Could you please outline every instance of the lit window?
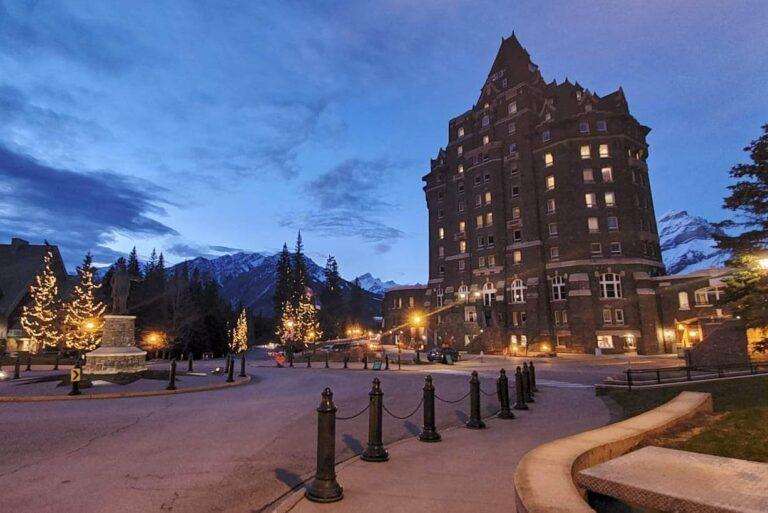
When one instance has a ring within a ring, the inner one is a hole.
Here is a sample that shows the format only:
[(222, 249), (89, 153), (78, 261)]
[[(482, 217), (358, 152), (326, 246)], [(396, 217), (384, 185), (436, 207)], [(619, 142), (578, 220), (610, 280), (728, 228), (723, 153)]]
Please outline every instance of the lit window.
[(464, 166), (463, 164), (459, 164), (458, 167), (458, 173), (464, 173)]
[(555, 177), (551, 175), (550, 175), (546, 177), (546, 188), (547, 190), (551, 190), (555, 188)]
[(490, 139), (488, 135), (484, 135), (486, 136), (483, 136), (483, 144), (485, 145), (489, 144), (490, 140)]
[(490, 191), (486, 191), (484, 196), (485, 202), (486, 204), (490, 204), (492, 200), (492, 195)]
[(485, 267), (485, 258), (484, 256), (480, 256), (478, 259), (478, 267)]
[(616, 205), (615, 200), (615, 195), (614, 193), (609, 191), (610, 192), (605, 192), (604, 197), (606, 206), (608, 207), (612, 207)]
[(549, 130), (545, 130), (542, 134), (542, 142), (547, 142), (551, 140), (551, 134)]
[(516, 124), (514, 123), (509, 123), (508, 126), (508, 133), (511, 135), (515, 133), (516, 131)]
[(482, 119), (482, 125), (483, 127), (488, 126), (490, 122), (490, 118), (488, 115), (484, 115)]
[(555, 260), (559, 258), (559, 248), (555, 246), (554, 247), (550, 247), (550, 259)]
[(589, 145), (582, 145), (580, 148), (580, 153), (581, 159), (590, 159), (591, 157), (591, 150)]
[(602, 158), (606, 158), (610, 157), (609, 149), (609, 145), (607, 144), (600, 144), (599, 147), (599, 156)]
[(711, 305), (715, 304), (719, 301), (724, 290), (722, 287), (716, 286), (695, 290), (695, 302), (697, 306)]
[(441, 288), (437, 288), (436, 293), (436, 302), (438, 307), (440, 307), (444, 306), (444, 290)]
[(465, 240), (461, 240), (460, 242), (459, 240), (459, 249), (460, 253), (466, 253), (467, 249), (467, 244)]
[(462, 285), (459, 287), (458, 294), (459, 300), (466, 302), (468, 302), (469, 298), (469, 290), (467, 285)]
[(521, 215), (521, 211), (520, 207), (513, 207), (512, 212), (512, 219), (519, 219)]
[(585, 193), (585, 203), (587, 208), (594, 208), (597, 206), (596, 199), (596, 194), (594, 193)]
[(597, 131), (602, 132), (606, 132), (607, 130), (607, 124), (605, 120), (598, 120), (596, 124)]
[(603, 182), (608, 183), (613, 182), (612, 168), (610, 167), (603, 167), (601, 170)]
[(459, 225), (459, 230), (457, 230), (461, 233), (465, 232), (466, 225), (465, 221), (460, 221), (458, 227)]
[(618, 255), (622, 254), (621, 243), (619, 242), (611, 242), (610, 249), (611, 247), (611, 254)]
[(620, 325), (624, 325), (624, 313), (623, 309), (614, 309), (615, 324)]
[(445, 235), (443, 226), (442, 228), (441, 226), (438, 230), (439, 239), (441, 240), (444, 239), (444, 235)]
[(476, 218), (476, 226), (479, 228), (483, 227), (483, 216), (481, 215), (477, 215)]
[(593, 183), (594, 181), (593, 170), (591, 169), (584, 169), (583, 172), (583, 179), (584, 183)]
[(556, 275), (552, 280), (552, 300), (558, 301), (566, 299), (566, 295), (565, 290), (566, 287), (565, 280), (562, 275)]
[(613, 322), (611, 311), (610, 309), (606, 308), (607, 309), (603, 309), (603, 313), (602, 315), (604, 324), (612, 324)]
[(519, 278), (512, 281), (510, 286), (511, 303), (525, 303), (525, 287), (522, 279)]
[[(493, 301), (495, 297), (496, 290), (490, 282), (486, 282), (483, 286), (483, 300), (484, 306), (491, 306)], [(493, 264), (490, 263), (490, 256), (489, 259), (489, 266)]]
[(492, 226), (493, 222), (493, 214), (492, 212), (488, 212), (485, 217), (486, 221), (486, 226)]
[(457, 151), (458, 156), (462, 156), (463, 154), (463, 146), (458, 146)]
[(495, 266), (495, 256), (493, 255), (487, 256), (488, 266), (491, 267)]
[(607, 226), (609, 230), (614, 231), (619, 230), (619, 226), (618, 219), (616, 216), (609, 216), (607, 219)]
[(608, 299), (621, 298), (622, 296), (621, 280), (619, 275), (614, 273), (605, 273), (600, 276), (600, 290), (601, 298)]
[(679, 305), (679, 309), (682, 310), (689, 310), (690, 308), (689, 297), (687, 292), (683, 291), (681, 291), (678, 295)]
[(465, 134), (464, 128), (463, 127), (459, 127), (458, 132), (458, 137), (460, 138), (464, 136)]
[(546, 153), (544, 156), (544, 162), (546, 167), (551, 167), (554, 163), (553, 154), (551, 153)]
[(517, 111), (517, 106), (516, 102), (511, 102), (508, 106), (508, 113), (511, 114), (515, 114)]
[(579, 127), (579, 132), (582, 133), (589, 133), (589, 126), (588, 122), (580, 122)]
[(598, 243), (591, 243), (590, 246), (590, 251), (592, 255), (601, 255), (602, 253), (602, 248), (601, 243), (597, 242)]
[(547, 213), (550, 214), (555, 213), (556, 209), (555, 200), (551, 198), (547, 200)]
[(599, 232), (599, 225), (598, 218), (596, 217), (590, 217), (586, 220), (588, 221), (588, 226), (589, 232), (594, 233)]
[(521, 263), (522, 259), (522, 252), (519, 250), (515, 250), (513, 253), (513, 264), (517, 264)]
[(548, 223), (548, 232), (550, 236), (557, 236), (558, 234), (558, 227), (557, 223)]

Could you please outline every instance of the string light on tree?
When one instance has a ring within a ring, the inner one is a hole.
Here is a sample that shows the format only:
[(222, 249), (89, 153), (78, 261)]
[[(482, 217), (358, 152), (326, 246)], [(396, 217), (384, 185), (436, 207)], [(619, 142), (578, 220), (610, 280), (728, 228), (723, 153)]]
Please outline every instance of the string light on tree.
[(240, 353), (247, 350), (247, 334), (248, 328), (246, 310), (243, 308), (236, 322), (234, 329), (232, 330), (232, 334), (230, 346), (230, 350), (234, 353)]
[(96, 348), (102, 342), (100, 337), (103, 326), (102, 316), (107, 306), (96, 298), (95, 292), (101, 286), (94, 282), (94, 269), (92, 265), (92, 257), (89, 252), (85, 257), (82, 265), (77, 268), (78, 282), (64, 306), (64, 323), (67, 328), (64, 336), (65, 344), (68, 348), (80, 351), (90, 351)]
[(53, 269), (53, 249), (48, 245), (44, 258), (42, 271), (35, 278), (35, 283), (29, 288), (30, 303), (23, 307), (20, 321), (23, 328), (30, 340), (30, 349), (37, 350), (47, 347), (57, 347), (61, 339), (61, 333), (59, 327), (59, 311), (57, 279)]

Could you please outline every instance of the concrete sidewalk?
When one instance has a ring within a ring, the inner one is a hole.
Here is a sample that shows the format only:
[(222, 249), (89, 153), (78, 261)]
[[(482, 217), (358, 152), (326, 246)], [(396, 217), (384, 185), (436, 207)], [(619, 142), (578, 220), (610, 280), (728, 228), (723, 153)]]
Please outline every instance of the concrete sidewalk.
[(414, 437), (389, 446), (390, 460), (384, 463), (369, 463), (355, 458), (337, 467), (338, 481), (344, 488), (344, 500), (330, 504), (316, 504), (303, 498), (303, 490), (289, 497), (278, 507), (278, 511), (307, 512), (435, 512), (494, 512), (514, 509), (513, 476), (517, 463), (527, 451), (544, 442), (607, 424), (609, 420), (608, 409), (592, 390), (560, 389), (540, 386), (541, 391), (529, 411), (515, 412), (518, 418), (511, 420), (491, 419), (486, 421), (488, 429), (474, 430), (455, 428), (442, 431), (442, 443), (421, 443)]

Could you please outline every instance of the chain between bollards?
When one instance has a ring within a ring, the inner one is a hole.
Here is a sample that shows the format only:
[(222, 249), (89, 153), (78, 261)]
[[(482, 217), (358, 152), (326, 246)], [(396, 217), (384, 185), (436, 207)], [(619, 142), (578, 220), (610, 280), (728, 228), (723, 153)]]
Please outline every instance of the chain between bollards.
[(470, 382), (470, 418), (466, 423), (466, 427), (472, 429), (482, 429), (487, 427), (481, 418), (480, 389), (480, 384), (477, 371), (472, 371)]
[(177, 362), (175, 358), (172, 358), (170, 365), (170, 370), (169, 383), (165, 390), (176, 390), (176, 372)]
[(500, 375), (497, 381), (498, 395), (500, 406), (500, 410), (496, 417), (503, 419), (514, 419), (515, 417), (510, 408), (509, 387), (508, 380), (505, 369), (500, 369)]
[(535, 369), (533, 361), (529, 361), (529, 368), (531, 387), (532, 392), (539, 392), (539, 389), (537, 388), (536, 381), (536, 376)]
[(335, 438), (336, 408), (333, 402), (333, 395), (330, 389), (326, 388), (323, 392), (320, 404), (317, 410), (318, 414), (317, 449), (317, 463), (315, 477), (305, 492), (305, 496), (309, 501), (324, 503), (336, 502), (343, 498), (343, 489), (336, 480), (335, 465)]
[(240, 369), (239, 377), (246, 377), (246, 354), (244, 351), (241, 356)]
[(516, 402), (513, 408), (516, 410), (525, 410), (529, 409), (525, 402), (525, 396), (524, 389), (523, 378), (520, 366), (517, 366), (515, 374), (515, 380)]
[(528, 366), (526, 362), (524, 362), (522, 372), (523, 385), (524, 397), (525, 402), (529, 403), (533, 403), (535, 402), (531, 388), (530, 373)]
[(229, 354), (228, 358), (227, 377), (226, 382), (229, 383), (234, 382), (234, 355), (230, 354)]
[(425, 379), (425, 384), (423, 390), (423, 424), (422, 429), (418, 437), (419, 441), (432, 443), (441, 441), (441, 435), (436, 431), (435, 410), (435, 391), (431, 375), (427, 375)]
[(383, 393), (380, 387), (380, 382), (378, 378), (374, 378), (371, 391), (369, 394), (369, 433), (368, 444), (361, 457), (362, 460), (372, 462), (380, 462), (387, 461), (389, 457), (388, 453), (383, 444), (383, 430), (382, 426), (383, 414)]

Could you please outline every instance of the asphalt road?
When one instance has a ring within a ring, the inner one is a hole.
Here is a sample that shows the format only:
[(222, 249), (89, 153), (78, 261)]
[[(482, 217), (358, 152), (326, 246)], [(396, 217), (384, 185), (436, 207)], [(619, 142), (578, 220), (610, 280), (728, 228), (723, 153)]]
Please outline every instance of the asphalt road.
[[(316, 407), (324, 386), (332, 388), (339, 416), (349, 416), (365, 408), (372, 378), (380, 377), (387, 407), (398, 416), (412, 412), (419, 402), (425, 373), (433, 373), (437, 395), (452, 401), (467, 393), (469, 373), (474, 367), (480, 371), (484, 391), (495, 392), (494, 378), (502, 366), (510, 370), (519, 360), (487, 357), (450, 367), (438, 365), (386, 372), (315, 368), (276, 369), (265, 361), (250, 361), (248, 371), (254, 378), (251, 384), (226, 390), (162, 397), (89, 401), (0, 404), (0, 483), (2, 510), (16, 513), (45, 512), (260, 511), (311, 475), (315, 467)], [(597, 425), (607, 422), (606, 409), (588, 386), (623, 368), (615, 359), (572, 360), (536, 360), (539, 382), (558, 395), (556, 416), (564, 421), (593, 412)], [(363, 451), (367, 435), (367, 414), (337, 424), (337, 460), (343, 460)], [(385, 444), (417, 433), (421, 422), (421, 410), (405, 422), (384, 416)], [(468, 409), (468, 399), (456, 404), (437, 403), (438, 429), (464, 423)], [(492, 414), (498, 407), (494, 397), (483, 396), (484, 414)], [(214, 361), (196, 367), (222, 365)], [(535, 435), (526, 443), (536, 446)], [(556, 435), (548, 426), (547, 438)]]

